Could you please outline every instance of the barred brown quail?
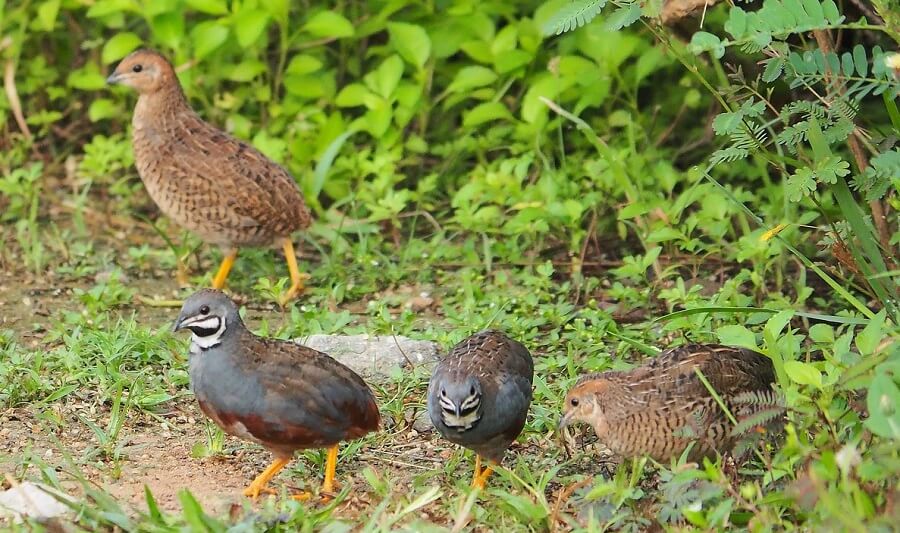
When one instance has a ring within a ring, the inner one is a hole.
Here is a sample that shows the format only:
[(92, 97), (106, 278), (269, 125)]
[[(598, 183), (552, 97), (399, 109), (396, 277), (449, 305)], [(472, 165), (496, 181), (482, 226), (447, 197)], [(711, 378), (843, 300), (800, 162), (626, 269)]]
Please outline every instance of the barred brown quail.
[(625, 372), (611, 371), (581, 377), (566, 396), (560, 428), (578, 420), (592, 425), (599, 439), (614, 453), (627, 457), (646, 455), (661, 461), (680, 455), (693, 440), (694, 444), (688, 458), (693, 461), (727, 450), (734, 442), (731, 422), (698, 376), (697, 371), (702, 373), (738, 421), (752, 414), (752, 404), (736, 402), (736, 398), (744, 393), (759, 393), (765, 398), (773, 398), (772, 384), (776, 381), (773, 366), (770, 358), (749, 349), (716, 345), (689, 344), (667, 350), (643, 366)]
[(481, 457), (499, 465), (509, 446), (523, 430), (532, 397), (533, 362), (529, 351), (521, 344), (498, 331), (489, 330), (477, 333), (460, 342), (439, 362), (430, 380), (427, 396), (428, 411), (433, 425), (447, 440), (472, 450), (477, 454), (472, 487), (483, 488), (492, 471), (491, 465), (481, 471)]
[(213, 288), (223, 287), (240, 247), (282, 245), (285, 254), (291, 279), (291, 286), (281, 301), (283, 305), (302, 291), (304, 275), (298, 269), (291, 234), (310, 225), (311, 216), (296, 182), (287, 171), (247, 143), (237, 139), (206, 122), (190, 107), (171, 64), (159, 53), (149, 50), (137, 50), (121, 61), (107, 82), (131, 87), (139, 93), (132, 120), (134, 156), (138, 172), (150, 195), (162, 211), (180, 225), (197, 234), (204, 241), (222, 247), (225, 257), (213, 281)]
[(359, 438), (378, 429), (380, 417), (374, 394), (359, 375), (327, 355), (294, 342), (257, 337), (245, 327), (233, 301), (221, 291), (206, 289), (195, 293), (186, 300), (175, 324), (175, 330), (191, 330), (189, 369), (192, 389), (203, 412), (227, 433), (259, 444), (270, 450), (275, 456), (274, 462), (248, 486), (243, 494), (255, 498), (264, 491), (268, 481), (290, 462), (296, 449), (329, 448), (322, 491), (329, 494), (333, 489), (339, 441)]

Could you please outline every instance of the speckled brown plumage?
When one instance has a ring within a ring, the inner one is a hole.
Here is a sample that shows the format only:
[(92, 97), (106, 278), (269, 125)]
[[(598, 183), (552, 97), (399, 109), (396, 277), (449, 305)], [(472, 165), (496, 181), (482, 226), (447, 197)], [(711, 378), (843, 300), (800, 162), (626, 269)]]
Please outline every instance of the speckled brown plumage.
[(665, 351), (645, 365), (626, 372), (605, 372), (581, 377), (566, 397), (560, 427), (577, 420), (591, 424), (601, 441), (615, 453), (626, 457), (646, 455), (662, 461), (681, 454), (691, 441), (696, 441), (688, 457), (693, 460), (728, 450), (734, 442), (731, 423), (696, 373), (698, 368), (739, 421), (753, 413), (752, 403), (736, 403), (734, 398), (744, 393), (756, 392), (771, 394), (775, 377), (771, 360), (765, 356), (749, 349), (715, 345), (688, 344)]
[(427, 404), (431, 420), (435, 427), (447, 440), (475, 451), (477, 456), (473, 485), (483, 487), (491, 469), (480, 470), (481, 456), (496, 464), (500, 462), (509, 446), (518, 436), (524, 427), (532, 395), (533, 362), (530, 353), (523, 345), (498, 331), (488, 330), (474, 334), (455, 345), (436, 367), (429, 384)]
[[(218, 245), (233, 255), (238, 247), (283, 245), (287, 254), (291, 233), (310, 226), (311, 216), (296, 182), (287, 171), (247, 143), (235, 138), (206, 122), (191, 109), (170, 63), (158, 53), (140, 49), (123, 59), (109, 79), (110, 83), (118, 83), (134, 88), (139, 94), (132, 121), (135, 162), (138, 172), (150, 195), (161, 210), (178, 224), (190, 230), (207, 242)], [(214, 285), (223, 284), (230, 265), (224, 266)]]

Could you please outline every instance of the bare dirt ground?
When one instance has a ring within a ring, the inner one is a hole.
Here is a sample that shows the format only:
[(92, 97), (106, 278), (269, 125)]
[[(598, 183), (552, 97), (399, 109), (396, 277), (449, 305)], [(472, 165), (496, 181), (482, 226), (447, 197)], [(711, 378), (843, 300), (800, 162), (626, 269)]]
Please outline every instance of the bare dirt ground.
[[(144, 486), (148, 487), (162, 510), (177, 511), (182, 507), (177, 494), (187, 488), (209, 513), (221, 514), (244, 504), (243, 489), (271, 461), (271, 455), (263, 448), (226, 436), (223, 453), (202, 457), (192, 457), (192, 449), (207, 442), (207, 423), (193, 402), (184, 401), (160, 420), (150, 416), (129, 416), (112, 450), (107, 452), (83, 420), (91, 419), (102, 428), (108, 421), (108, 413), (93, 412), (85, 402), (71, 401), (43, 412), (30, 408), (8, 409), (0, 415), (0, 469), (18, 479), (39, 479), (42, 466), (50, 467), (73, 493), (82, 492), (76, 480), (81, 476), (91, 484), (104, 490), (134, 511), (146, 510)], [(351, 496), (343, 501), (340, 514), (350, 518), (372, 502), (361, 473), (367, 466), (391, 481), (393, 490), (399, 492), (411, 490), (415, 477), (428, 471), (434, 475), (453, 451), (432, 437), (412, 430), (402, 430), (381, 437), (372, 447), (366, 446), (351, 458), (338, 462), (338, 479), (342, 490), (351, 487)], [(273, 482), (271, 487), (291, 493), (302, 490), (317, 491), (321, 483), (322, 467), (300, 454)], [(472, 466), (463, 460), (460, 464), (460, 477), (467, 477)]]
[[(96, 487), (113, 496), (128, 513), (146, 512), (145, 487), (149, 488), (161, 509), (173, 512), (181, 511), (179, 492), (187, 488), (209, 514), (238, 513), (248, 504), (241, 491), (272, 461), (269, 453), (260, 447), (226, 436), (222, 452), (198, 458), (191, 453), (197, 445), (207, 444), (209, 423), (188, 394), (167, 403), (151, 413), (128, 408), (120, 433), (112, 444), (104, 445), (89, 424), (106, 429), (110, 420), (110, 406), (98, 403), (88, 390), (78, 389), (61, 400), (47, 405), (33, 404), (0, 410), (0, 490), (8, 488), (10, 480), (40, 480), (47, 471), (58, 477), (66, 491), (77, 497), (85, 496), (85, 487)], [(362, 474), (368, 468), (389, 487), (391, 497), (413, 497), (427, 487), (438, 485), (447, 497), (457, 497), (469, 483), (473, 467), (468, 457), (458, 462), (455, 472), (447, 472), (447, 463), (459, 449), (437, 438), (432, 432), (412, 429), (417, 409), (407, 408), (403, 415), (382, 413), (386, 419), (382, 430), (348, 458), (339, 460), (337, 473), (341, 491), (349, 489), (349, 495), (340, 500), (335, 516), (350, 520), (365, 516), (386, 497), (375, 493)], [(54, 347), (46, 338), (50, 326), (65, 312), (85, 313), (75, 290), (89, 290), (101, 282), (104, 271), (87, 276), (59, 274), (52, 268), (38, 276), (24, 269), (15, 248), (0, 256), (0, 339), (4, 330), (14, 332), (13, 340), (25, 349), (47, 351)], [(113, 218), (91, 230), (96, 236), (93, 254), (125, 254), (128, 246), (144, 242), (156, 250), (165, 250), (165, 243), (143, 222), (123, 230), (127, 222)], [(322, 480), (324, 452), (308, 452), (298, 456), (271, 484), (277, 491), (318, 490)], [(172, 271), (144, 270), (127, 274), (122, 284), (144, 296), (172, 299), (179, 291)], [(544, 436), (530, 435), (526, 444), (513, 444), (508, 457), (511, 463), (523, 455), (530, 464), (550, 466), (558, 462), (557, 443)], [(149, 306), (134, 301), (115, 311), (154, 327), (167, 327), (178, 310)], [(450, 524), (446, 501), (439, 500), (419, 510), (419, 518), (436, 523)], [(400, 302), (416, 296), (417, 290), (401, 291), (388, 297)], [(253, 304), (254, 314), (270, 316), (275, 307)], [(421, 309), (421, 320), (434, 320), (435, 306)], [(202, 248), (203, 268), (213, 268), (208, 248)], [(49, 245), (49, 254), (66, 253), (65, 244)], [(365, 313), (365, 301), (349, 306), (350, 313)], [(546, 491), (549, 500), (562, 488), (553, 482)], [(414, 398), (409, 404), (421, 406), (421, 398)], [(306, 505), (324, 505), (321, 500)]]

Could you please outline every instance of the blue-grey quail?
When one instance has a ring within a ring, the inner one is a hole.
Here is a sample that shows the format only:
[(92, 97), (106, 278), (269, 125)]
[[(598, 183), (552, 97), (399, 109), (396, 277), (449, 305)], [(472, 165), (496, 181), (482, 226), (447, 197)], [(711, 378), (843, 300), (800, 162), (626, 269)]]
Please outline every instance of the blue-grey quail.
[(667, 350), (640, 367), (625, 372), (611, 371), (581, 377), (565, 398), (560, 428), (578, 420), (592, 425), (599, 439), (613, 452), (623, 457), (648, 456), (661, 461), (681, 454), (690, 443), (695, 442), (688, 457), (693, 461), (728, 450), (734, 442), (733, 425), (696, 373), (701, 372), (739, 422), (754, 413), (754, 401), (740, 402), (741, 395), (756, 393), (768, 403), (775, 397), (772, 388), (775, 378), (772, 361), (767, 357), (750, 349), (717, 345), (688, 344)]
[(304, 275), (300, 273), (291, 239), (291, 234), (310, 225), (311, 215), (297, 184), (287, 171), (247, 143), (237, 139), (203, 120), (189, 105), (171, 64), (159, 53), (149, 50), (138, 50), (123, 59), (106, 81), (111, 84), (120, 84), (135, 89), (139, 94), (132, 121), (135, 162), (138, 172), (150, 195), (162, 211), (180, 225), (194, 232), (206, 242), (218, 245), (225, 251), (225, 257), (213, 281), (213, 289), (223, 287), (240, 247), (280, 245), (284, 251), (291, 279), (291, 286), (281, 299), (282, 306), (302, 290)]
[(523, 430), (532, 396), (533, 360), (528, 350), (521, 344), (498, 331), (489, 330), (477, 333), (460, 342), (439, 362), (430, 380), (427, 396), (428, 411), (433, 425), (447, 440), (472, 450), (477, 454), (472, 487), (483, 488), (492, 471), (491, 465), (481, 470), (481, 457), (498, 465), (509, 446)]
[(191, 330), (189, 369), (192, 388), (202, 411), (227, 433), (259, 444), (270, 450), (275, 456), (274, 462), (248, 486), (243, 494), (255, 498), (262, 492), (270, 492), (265, 486), (292, 458), (297, 449), (328, 448), (325, 477), (322, 489), (323, 493), (332, 493), (339, 441), (359, 438), (378, 429), (380, 418), (378, 407), (372, 392), (360, 376), (328, 355), (289, 341), (264, 338), (255, 335), (244, 326), (234, 302), (222, 292), (210, 289), (197, 292), (186, 300), (175, 325), (175, 330)]

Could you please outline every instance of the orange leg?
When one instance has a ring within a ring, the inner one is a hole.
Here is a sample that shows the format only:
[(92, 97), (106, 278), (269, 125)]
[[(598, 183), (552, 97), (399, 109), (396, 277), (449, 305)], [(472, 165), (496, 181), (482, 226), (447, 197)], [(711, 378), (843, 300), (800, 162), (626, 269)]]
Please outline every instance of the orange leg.
[(480, 455), (476, 454), (472, 484), (472, 487), (475, 487), (481, 473), (481, 459)]
[(335, 445), (328, 449), (325, 470), (325, 475), (322, 488), (322, 492), (327, 493), (332, 493), (334, 490), (336, 467), (338, 456), (338, 445)]
[(237, 248), (231, 248), (224, 258), (216, 275), (213, 280), (212, 286), (216, 289), (222, 289), (224, 286), (229, 273), (234, 263), (238, 253)]
[(290, 459), (276, 458), (263, 472), (258, 475), (244, 491), (244, 495), (255, 500), (261, 492), (268, 493), (275, 492), (265, 486), (271, 479), (290, 462)]
[(282, 307), (295, 298), (304, 290), (304, 280), (309, 278), (309, 275), (300, 272), (298, 267), (295, 253), (292, 241), (287, 237), (283, 242), (283, 249), (285, 256), (291, 280), (291, 285), (287, 292), (282, 297), (279, 302)]
[(487, 479), (489, 478), (493, 471), (492, 466), (488, 466), (479, 472), (480, 464), (480, 456), (476, 456), (476, 473), (472, 483), (472, 488), (485, 489)]

